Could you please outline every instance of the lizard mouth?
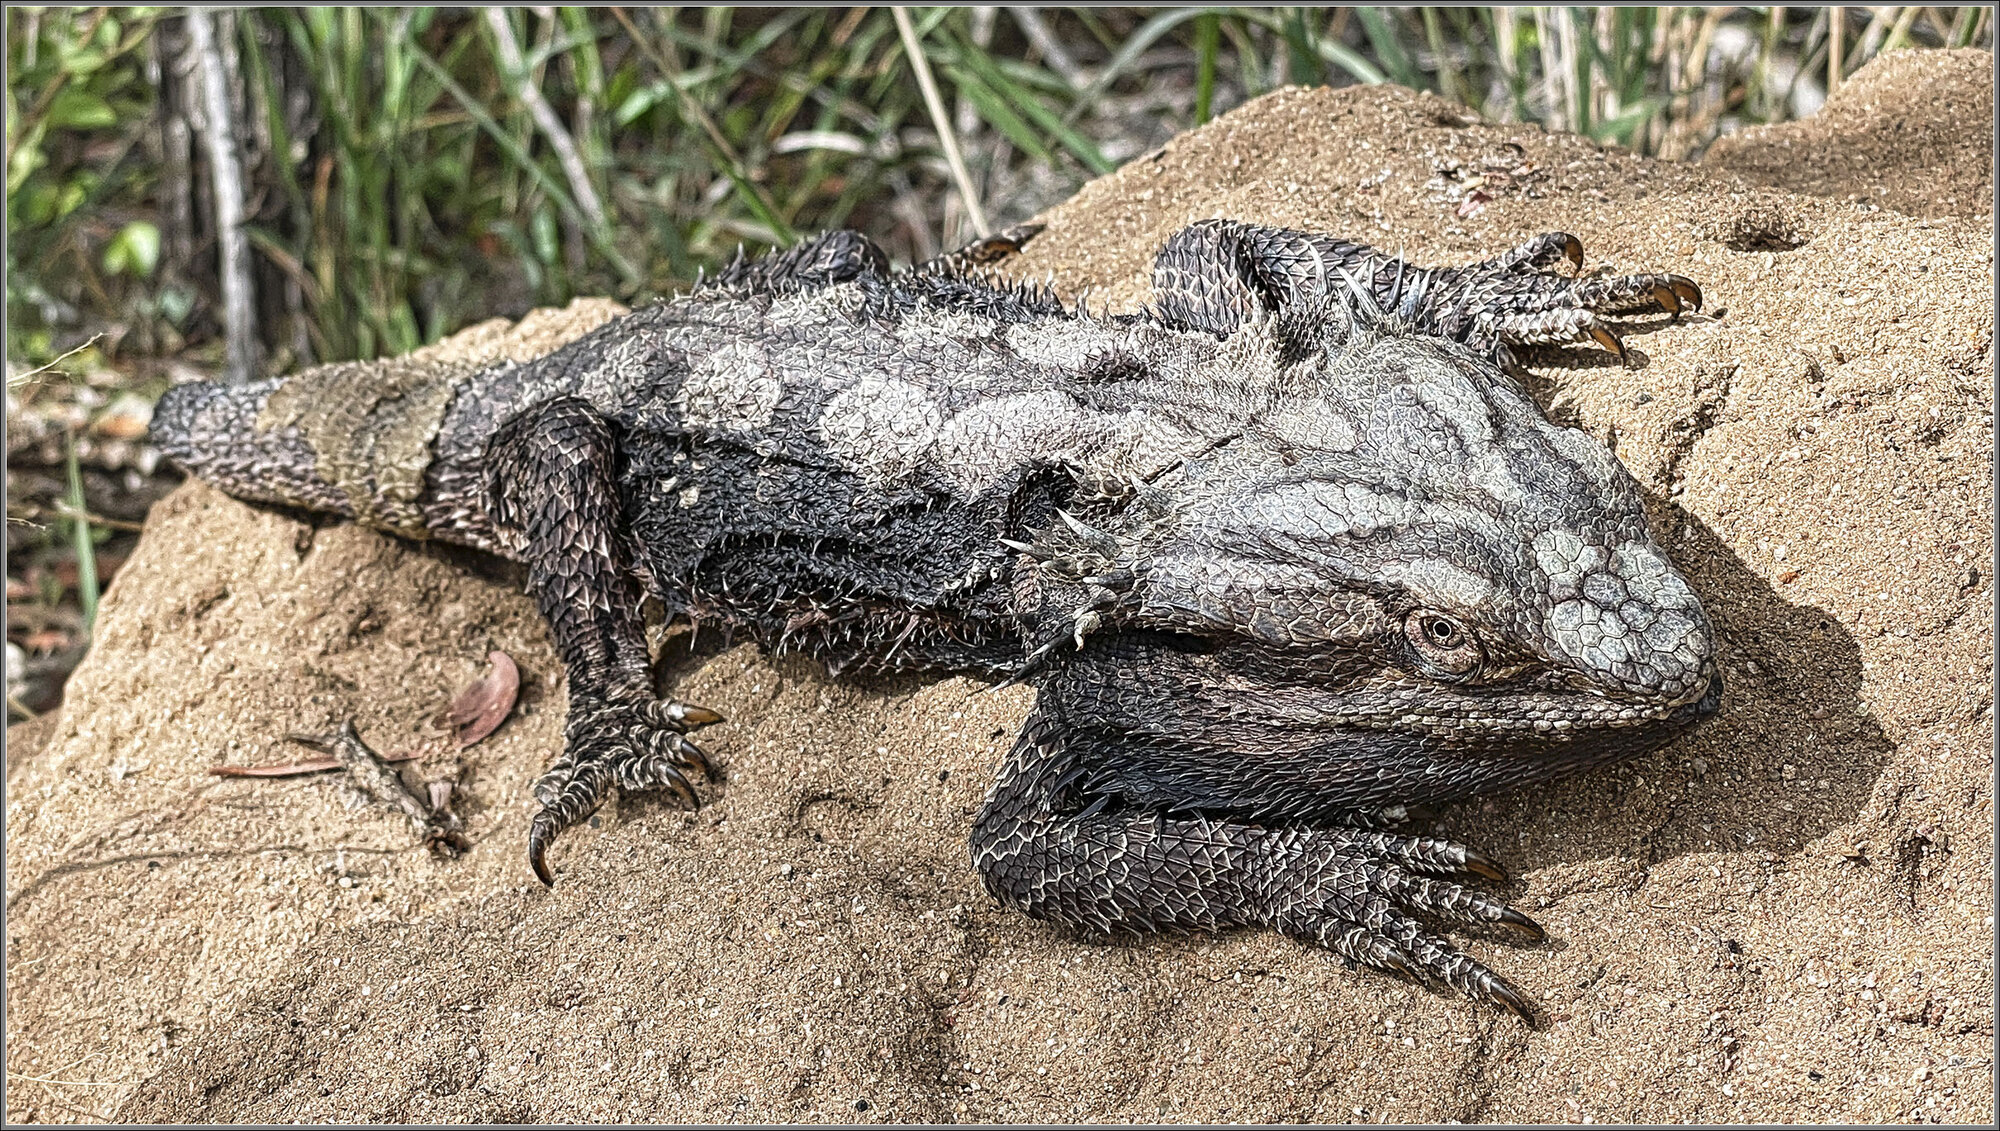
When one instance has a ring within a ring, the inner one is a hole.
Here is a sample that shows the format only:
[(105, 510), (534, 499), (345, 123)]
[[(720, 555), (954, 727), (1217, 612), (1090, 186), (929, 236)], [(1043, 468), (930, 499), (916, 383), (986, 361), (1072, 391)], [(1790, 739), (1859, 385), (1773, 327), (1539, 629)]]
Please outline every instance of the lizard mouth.
[(1602, 686), (1502, 688), (1483, 694), (1460, 689), (1427, 690), (1390, 709), (1348, 719), (1350, 723), (1373, 729), (1443, 734), (1482, 734), (1515, 737), (1546, 736), (1553, 738), (1606, 731), (1676, 729), (1711, 717), (1719, 708), (1723, 682), (1711, 663), (1682, 692), (1670, 697), (1642, 697), (1606, 691)]

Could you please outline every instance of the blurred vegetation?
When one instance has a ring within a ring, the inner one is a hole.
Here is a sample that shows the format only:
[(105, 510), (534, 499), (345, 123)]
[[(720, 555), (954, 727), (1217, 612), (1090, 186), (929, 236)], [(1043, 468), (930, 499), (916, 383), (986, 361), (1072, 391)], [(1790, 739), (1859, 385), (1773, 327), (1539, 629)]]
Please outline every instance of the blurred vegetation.
[[(1493, 120), (1533, 120), (1672, 159), (1692, 156), (1728, 128), (1810, 114), (1838, 77), (1894, 46), (1991, 45), (1987, 8), (914, 8), (914, 38), (942, 95), (941, 115), (928, 107), (888, 8), (566, 8), (520, 9), (338, 8), (212, 11), (231, 104), (264, 368), (405, 351), (482, 318), (593, 293), (632, 299), (668, 290), (743, 243), (761, 247), (829, 226), (858, 226), (904, 258), (922, 258), (971, 236), (975, 211), (1005, 225), (1064, 197), (1083, 181), (1247, 99), (1287, 83), (1397, 82), (1463, 101)], [(220, 355), (214, 192), (184, 8), (12, 8), (7, 11), (8, 360), (37, 365), (96, 333), (106, 353)], [(946, 137), (965, 155), (961, 177), (943, 159)]]

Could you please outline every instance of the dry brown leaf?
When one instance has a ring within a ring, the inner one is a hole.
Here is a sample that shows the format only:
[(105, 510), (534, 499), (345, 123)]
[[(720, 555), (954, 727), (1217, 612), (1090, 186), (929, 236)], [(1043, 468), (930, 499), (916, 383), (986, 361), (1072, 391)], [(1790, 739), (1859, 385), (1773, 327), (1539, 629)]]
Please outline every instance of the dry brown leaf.
[(489, 673), (463, 690), (453, 702), (448, 713), (449, 720), (457, 729), (457, 745), (462, 748), (478, 742), (496, 730), (510, 713), (519, 694), (519, 671), (513, 660), (505, 652), (494, 650), (488, 657), (493, 666)]

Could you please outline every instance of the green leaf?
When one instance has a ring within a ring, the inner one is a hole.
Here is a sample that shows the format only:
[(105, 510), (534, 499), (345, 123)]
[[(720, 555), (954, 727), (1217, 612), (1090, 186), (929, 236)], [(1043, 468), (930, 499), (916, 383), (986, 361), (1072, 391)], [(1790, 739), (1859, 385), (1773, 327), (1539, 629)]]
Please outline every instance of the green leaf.
[(615, 123), (620, 126), (627, 126), (650, 110), (671, 88), (666, 81), (662, 80), (632, 91), (630, 95), (618, 103), (614, 116)]
[[(10, 214), (13, 210), (11, 195), (22, 192), (32, 174), (46, 163), (46, 156), (40, 145), (43, 133), (42, 124), (37, 124), (10, 157), (7, 174), (7, 187), (10, 194)], [(38, 215), (35, 206), (23, 207), (22, 213), (33, 223), (45, 223), (53, 215)]]
[(552, 208), (545, 204), (535, 209), (531, 217), (530, 231), (536, 256), (544, 265), (555, 265), (559, 260), (559, 239), (555, 217)]
[(157, 307), (162, 316), (175, 326), (180, 327), (193, 309), (195, 295), (190, 290), (176, 287), (169, 287), (162, 290), (157, 297)]
[(25, 225), (39, 227), (49, 223), (55, 218), (56, 188), (44, 181), (15, 190), (10, 197), (10, 210), (18, 207), (21, 220)]
[(50, 220), (59, 220), (67, 216), (83, 203), (89, 193), (89, 187), (84, 183), (82, 177), (78, 176), (62, 184), (55, 198), (53, 214)]
[(68, 45), (58, 46), (59, 53), (59, 67), (63, 72), (76, 76), (89, 75), (102, 67), (107, 62), (104, 52), (92, 49), (78, 49)]
[(157, 266), (161, 244), (161, 236), (157, 225), (141, 220), (126, 224), (108, 244), (104, 251), (102, 261), (105, 270), (111, 274), (127, 274), (137, 278), (149, 277)]
[(58, 94), (49, 106), (48, 119), (51, 125), (59, 128), (82, 129), (97, 129), (116, 125), (118, 120), (116, 113), (101, 97), (83, 90), (67, 89)]

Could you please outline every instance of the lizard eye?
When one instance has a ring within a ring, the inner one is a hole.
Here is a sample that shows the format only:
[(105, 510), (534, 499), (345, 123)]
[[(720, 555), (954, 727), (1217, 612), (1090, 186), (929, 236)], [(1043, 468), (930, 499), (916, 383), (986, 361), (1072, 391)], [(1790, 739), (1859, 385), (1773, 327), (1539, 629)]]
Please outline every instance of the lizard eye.
[(1438, 674), (1457, 679), (1469, 678), (1476, 673), (1484, 657), (1472, 632), (1454, 619), (1438, 613), (1420, 610), (1409, 615), (1405, 623), (1406, 635), (1423, 664)]

